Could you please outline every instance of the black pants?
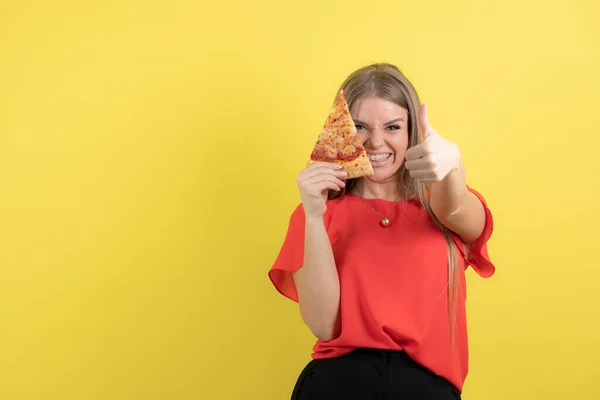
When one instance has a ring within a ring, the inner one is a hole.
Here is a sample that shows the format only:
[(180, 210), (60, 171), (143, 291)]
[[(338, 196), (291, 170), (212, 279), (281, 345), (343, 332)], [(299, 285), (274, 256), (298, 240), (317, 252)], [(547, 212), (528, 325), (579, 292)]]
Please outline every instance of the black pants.
[(461, 400), (460, 395), (456, 388), (443, 378), (416, 363), (404, 351), (393, 351), (369, 349), (358, 349), (348, 354), (335, 358), (313, 360), (309, 362), (300, 375), (293, 391), (292, 400), (427, 400)]

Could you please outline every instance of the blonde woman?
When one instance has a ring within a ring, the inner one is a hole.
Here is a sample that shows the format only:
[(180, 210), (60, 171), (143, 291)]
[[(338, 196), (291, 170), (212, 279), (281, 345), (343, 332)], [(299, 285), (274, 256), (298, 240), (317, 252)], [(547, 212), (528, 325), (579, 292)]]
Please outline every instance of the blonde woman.
[(300, 315), (317, 339), (311, 360), (301, 373), (293, 390), (292, 400), (459, 399), (468, 369), (468, 348), (465, 305), (465, 270), (470, 265), (481, 277), (489, 277), (496, 271), (487, 253), (487, 242), (493, 231), (492, 216), (482, 195), (468, 186), (458, 146), (442, 137), (428, 122), (426, 107), (421, 104), (413, 86), (397, 67), (387, 64), (374, 64), (353, 72), (342, 85), (358, 133), (374, 169), (374, 175), (351, 180), (333, 163), (323, 162), (312, 164), (300, 172), (297, 179), (302, 202), (292, 213), (283, 245), (268, 275), (279, 292), (299, 304)]

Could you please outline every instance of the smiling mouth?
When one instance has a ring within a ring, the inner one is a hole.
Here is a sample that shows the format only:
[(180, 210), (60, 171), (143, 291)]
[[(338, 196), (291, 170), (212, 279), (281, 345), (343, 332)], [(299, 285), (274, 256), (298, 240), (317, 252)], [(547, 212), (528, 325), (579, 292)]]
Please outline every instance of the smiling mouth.
[(369, 161), (376, 163), (380, 163), (385, 161), (389, 159), (392, 155), (392, 153), (387, 153), (389, 154), (383, 154), (375, 155), (369, 154), (368, 157)]

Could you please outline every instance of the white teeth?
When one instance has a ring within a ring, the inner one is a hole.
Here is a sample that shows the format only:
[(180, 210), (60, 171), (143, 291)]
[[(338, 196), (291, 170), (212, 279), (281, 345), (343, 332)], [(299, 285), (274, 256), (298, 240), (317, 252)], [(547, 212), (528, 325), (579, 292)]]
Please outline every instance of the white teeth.
[(381, 162), (387, 160), (390, 156), (391, 158), (391, 153), (387, 154), (377, 155), (368, 155), (368, 159), (372, 162)]

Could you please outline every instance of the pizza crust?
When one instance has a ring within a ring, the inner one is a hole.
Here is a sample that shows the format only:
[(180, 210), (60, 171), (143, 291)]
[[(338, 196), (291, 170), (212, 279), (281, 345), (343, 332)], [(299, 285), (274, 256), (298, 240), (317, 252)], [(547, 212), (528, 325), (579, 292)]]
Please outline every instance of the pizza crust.
[(348, 173), (347, 179), (352, 179), (370, 175), (372, 175), (374, 172), (371, 164), (363, 150), (363, 153), (358, 156), (355, 160), (351, 161), (342, 161), (341, 164), (343, 166), (343, 170)]
[[(342, 166), (342, 170), (348, 173), (346, 179), (353, 179), (365, 176), (372, 175), (374, 172), (371, 164), (365, 153), (364, 155), (359, 155), (355, 160), (349, 161), (342, 160), (328, 161), (338, 164)], [(307, 165), (321, 161), (309, 160)]]

